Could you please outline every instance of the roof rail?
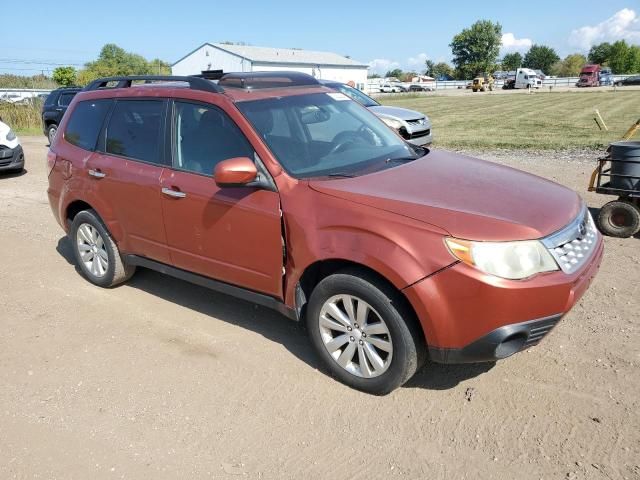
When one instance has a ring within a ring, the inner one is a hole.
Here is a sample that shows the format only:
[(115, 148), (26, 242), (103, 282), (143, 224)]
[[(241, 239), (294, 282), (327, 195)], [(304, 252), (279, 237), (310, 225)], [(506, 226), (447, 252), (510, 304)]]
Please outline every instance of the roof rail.
[[(207, 79), (192, 76), (136, 75), (134, 76), (118, 76), (101, 78), (93, 81), (84, 88), (84, 91), (89, 91), (110, 88), (130, 88), (133, 81), (142, 81), (146, 83), (161, 82), (183, 82), (188, 84), (190, 89), (210, 92), (215, 93), (221, 93), (225, 90)], [(115, 86), (108, 86), (109, 83), (115, 83)]]
[(292, 71), (267, 71), (263, 72), (249, 72), (229, 73), (222, 76), (218, 83), (219, 86), (237, 88), (251, 90), (255, 89), (274, 88), (296, 87), (309, 86), (321, 86), (317, 79), (308, 74)]

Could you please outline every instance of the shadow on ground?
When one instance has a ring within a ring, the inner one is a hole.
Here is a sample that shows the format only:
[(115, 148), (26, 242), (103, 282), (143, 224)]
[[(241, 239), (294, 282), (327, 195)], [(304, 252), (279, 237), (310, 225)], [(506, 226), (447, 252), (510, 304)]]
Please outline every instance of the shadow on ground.
[(4, 173), (0, 172), (0, 179), (19, 177), (26, 175), (29, 172), (25, 169), (24, 169), (20, 171), (6, 172)]
[[(175, 278), (139, 267), (136, 274), (127, 282), (127, 286), (141, 290), (147, 293), (197, 312), (255, 332), (274, 342), (281, 344), (296, 357), (314, 368), (328, 373), (312, 350), (303, 325), (292, 321), (276, 312)], [(446, 390), (454, 387), (461, 382), (486, 372), (493, 367), (493, 363), (461, 365), (442, 365), (429, 363), (404, 386), (408, 388), (422, 388), (432, 390)], [(63, 258), (79, 272), (81, 271), (76, 267), (71, 242), (67, 237), (61, 237), (56, 249)]]

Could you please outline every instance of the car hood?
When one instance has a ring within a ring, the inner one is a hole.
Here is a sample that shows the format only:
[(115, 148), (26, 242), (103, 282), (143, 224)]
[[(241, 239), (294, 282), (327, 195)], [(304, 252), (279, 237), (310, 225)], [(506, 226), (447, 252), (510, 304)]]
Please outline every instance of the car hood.
[(378, 105), (380, 106), (372, 106), (367, 108), (377, 115), (383, 115), (398, 118), (402, 120), (412, 120), (421, 119), (427, 116), (423, 113), (407, 109), (397, 107), (393, 107)]
[(310, 181), (309, 186), (318, 192), (390, 212), (430, 224), (445, 230), (455, 237), (466, 239), (500, 241), (534, 239), (546, 236), (564, 227), (578, 215), (582, 207), (582, 200), (575, 192), (555, 183), (521, 171), (482, 160), (444, 151), (432, 150), (428, 155), (417, 160), (378, 172), (353, 178)]

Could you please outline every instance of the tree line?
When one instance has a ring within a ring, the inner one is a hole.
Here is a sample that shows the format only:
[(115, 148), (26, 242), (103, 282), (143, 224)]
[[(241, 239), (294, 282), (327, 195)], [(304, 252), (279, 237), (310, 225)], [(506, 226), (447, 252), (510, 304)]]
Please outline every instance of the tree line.
[(114, 76), (135, 75), (167, 75), (172, 72), (169, 64), (159, 59), (147, 60), (143, 56), (129, 52), (114, 44), (106, 44), (102, 48), (98, 57), (95, 61), (86, 63), (82, 69), (77, 70), (73, 67), (65, 66), (54, 69), (52, 77), (55, 82), (62, 86), (85, 85), (98, 78)]
[[(542, 70), (546, 75), (563, 76), (578, 76), (583, 65), (592, 63), (610, 67), (614, 74), (631, 74), (640, 72), (640, 45), (629, 45), (624, 39), (611, 43), (605, 42), (592, 47), (587, 56), (580, 53), (573, 53), (561, 59), (553, 47), (534, 43), (524, 55), (517, 52), (506, 54), (499, 60), (502, 35), (502, 25), (486, 20), (480, 20), (454, 36), (450, 44), (454, 63), (426, 61), (424, 73), (435, 78), (440, 78), (464, 80), (501, 70), (512, 71), (520, 67)], [(398, 68), (387, 72), (385, 76), (408, 80), (419, 72), (404, 72)]]

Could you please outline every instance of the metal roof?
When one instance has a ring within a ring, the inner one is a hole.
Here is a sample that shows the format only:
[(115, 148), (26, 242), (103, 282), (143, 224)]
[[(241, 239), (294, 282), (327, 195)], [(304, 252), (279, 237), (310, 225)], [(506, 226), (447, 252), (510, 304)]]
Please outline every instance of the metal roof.
[(264, 64), (317, 65), (368, 68), (368, 65), (362, 63), (338, 54), (330, 52), (313, 51), (289, 48), (279, 48), (239, 45), (216, 43), (205, 43), (186, 56), (174, 63), (174, 65), (194, 52), (207, 45), (211, 46), (255, 63)]

